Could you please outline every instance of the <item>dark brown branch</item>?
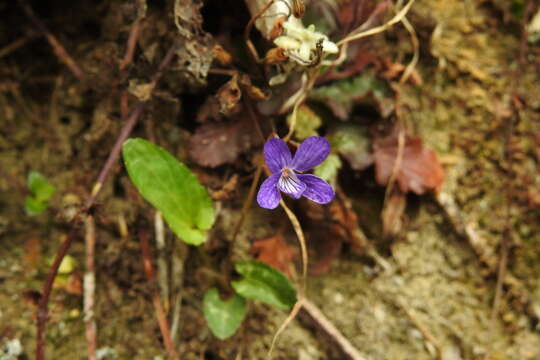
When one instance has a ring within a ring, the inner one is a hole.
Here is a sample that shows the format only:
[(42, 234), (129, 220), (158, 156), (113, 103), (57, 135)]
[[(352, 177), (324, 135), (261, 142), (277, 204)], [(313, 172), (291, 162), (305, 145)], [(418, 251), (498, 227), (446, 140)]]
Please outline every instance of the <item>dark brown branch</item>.
[[(46, 325), (48, 314), (48, 303), (54, 281), (58, 272), (59, 267), (62, 261), (72, 244), (77, 234), (78, 229), (83, 213), (88, 213), (94, 204), (97, 197), (101, 190), (104, 183), (110, 174), (113, 167), (119, 157), (122, 145), (129, 136), (141, 115), (147, 102), (142, 102), (137, 105), (128, 118), (117, 139), (105, 164), (100, 173), (92, 191), (91, 195), (85, 203), (84, 207), (73, 219), (71, 223), (72, 228), (65, 241), (61, 244), (54, 261), (50, 269), (42, 291), (42, 296), (40, 300), (37, 315), (37, 330), (36, 353), (36, 360), (42, 360), (45, 358), (44, 353), (44, 342)], [(169, 50), (165, 57), (162, 61), (156, 73), (152, 78), (152, 82), (155, 86), (162, 76), (164, 71), (171, 63), (176, 51), (176, 43)]]
[(82, 80), (84, 77), (84, 73), (72, 57), (68, 53), (66, 50), (58, 40), (49, 30), (43, 22), (37, 17), (29, 3), (25, 0), (18, 0), (19, 4), (25, 13), (30, 19), (38, 29), (38, 30), (44, 34), (52, 48), (57, 57), (64, 63), (79, 80)]

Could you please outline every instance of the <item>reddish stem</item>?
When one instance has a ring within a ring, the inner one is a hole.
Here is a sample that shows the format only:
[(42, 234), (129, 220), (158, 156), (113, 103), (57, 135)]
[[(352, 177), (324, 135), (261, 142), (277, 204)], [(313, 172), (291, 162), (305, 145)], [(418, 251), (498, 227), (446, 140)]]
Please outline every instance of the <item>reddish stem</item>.
[[(155, 311), (165, 347), (171, 359), (178, 359), (178, 355), (175, 350), (173, 344), (165, 311), (162, 304), (160, 297), (157, 291), (153, 290), (152, 298)], [(147, 233), (143, 230), (141, 230), (139, 235), (143, 260), (144, 271), (148, 281), (152, 286), (155, 290), (154, 283), (155, 285), (155, 276), (152, 264), (152, 260), (149, 242)]]

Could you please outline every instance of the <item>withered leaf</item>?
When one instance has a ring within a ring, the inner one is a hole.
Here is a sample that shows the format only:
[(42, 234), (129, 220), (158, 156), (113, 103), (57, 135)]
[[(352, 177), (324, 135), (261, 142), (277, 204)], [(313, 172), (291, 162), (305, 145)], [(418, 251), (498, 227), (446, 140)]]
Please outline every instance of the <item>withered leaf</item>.
[(223, 66), (227, 66), (231, 65), (232, 61), (232, 55), (224, 49), (221, 45), (217, 44), (213, 47), (214, 58), (219, 65)]
[[(423, 145), (422, 138), (406, 135), (403, 151), (401, 165), (397, 172), (396, 181), (401, 191), (405, 193), (410, 191), (420, 195), (431, 190), (437, 190), (442, 185), (444, 178), (444, 171), (438, 160), (434, 150)], [(381, 185), (386, 185), (392, 174), (398, 153), (398, 141), (396, 135), (374, 140), (373, 149), (377, 182)]]
[(232, 78), (219, 89), (216, 95), (218, 101), (220, 105), (220, 111), (223, 115), (228, 116), (232, 114), (237, 108), (238, 102), (240, 101), (242, 94), (238, 82), (238, 76), (236, 73)]
[(253, 242), (250, 252), (255, 255), (257, 260), (265, 263), (279, 270), (288, 275), (290, 275), (291, 266), (293, 259), (297, 256), (297, 252), (295, 248), (289, 246), (285, 241), (281, 233), (279, 233), (273, 236)]
[(235, 121), (213, 122), (205, 124), (199, 127), (189, 141), (189, 153), (192, 159), (197, 163), (204, 166), (212, 167), (216, 167), (226, 163), (234, 162), (239, 155), (247, 151), (252, 147), (261, 144), (262, 141), (256, 132), (252, 121), (247, 118), (243, 118)]

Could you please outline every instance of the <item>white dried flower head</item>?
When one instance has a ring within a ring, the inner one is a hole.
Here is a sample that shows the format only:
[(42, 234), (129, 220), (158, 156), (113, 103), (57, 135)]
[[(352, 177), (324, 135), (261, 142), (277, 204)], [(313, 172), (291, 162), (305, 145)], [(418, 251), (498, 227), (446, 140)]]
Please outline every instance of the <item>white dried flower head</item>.
[(308, 66), (320, 60), (320, 57), (326, 54), (334, 54), (338, 52), (338, 48), (336, 44), (329, 40), (326, 35), (316, 31), (314, 25), (311, 25), (306, 28), (300, 23), (287, 20), (283, 25), (284, 31), (284, 35), (280, 36), (274, 40), (275, 45), (285, 50), (291, 59), (304, 66)]

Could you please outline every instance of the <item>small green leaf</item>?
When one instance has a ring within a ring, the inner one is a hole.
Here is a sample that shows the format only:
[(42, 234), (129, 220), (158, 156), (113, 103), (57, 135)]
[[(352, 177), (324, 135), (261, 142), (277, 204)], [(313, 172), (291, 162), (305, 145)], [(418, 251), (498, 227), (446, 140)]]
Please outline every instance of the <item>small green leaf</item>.
[(245, 261), (234, 264), (237, 272), (244, 276), (242, 279), (232, 282), (232, 286), (238, 294), (248, 299), (260, 301), (277, 307), (283, 309), (288, 309), (293, 306), (296, 301), (296, 293), (292, 285), (285, 275), (264, 263), (256, 261)]
[(342, 165), (340, 158), (337, 154), (330, 154), (325, 161), (318, 166), (314, 169), (314, 174), (318, 176), (327, 181), (333, 181)]
[(34, 199), (41, 202), (45, 202), (49, 200), (56, 191), (55, 187), (51, 184), (49, 182), (42, 174), (36, 171), (31, 171), (28, 176), (27, 184), (29, 188), (33, 195)]
[(48, 206), (48, 202), (42, 202), (37, 200), (33, 197), (31, 196), (27, 196), (25, 200), (25, 209), (28, 215), (34, 216), (39, 214), (45, 210), (46, 210)]
[(241, 324), (247, 312), (247, 308), (245, 300), (236, 294), (231, 298), (225, 301), (220, 298), (218, 291), (214, 287), (206, 292), (203, 301), (203, 312), (210, 329), (215, 336), (222, 340), (232, 336), (237, 330)]
[(215, 216), (211, 200), (206, 189), (202, 186), (195, 175), (183, 164), (162, 148), (142, 139), (129, 139), (123, 145), (123, 158), (130, 178), (143, 197), (160, 211), (171, 228), (180, 239), (189, 244), (200, 245), (206, 240), (206, 231), (212, 226)]
[(354, 105), (362, 100), (365, 102), (374, 102), (379, 108), (383, 116), (387, 116), (392, 110), (392, 103), (386, 100), (390, 95), (390, 91), (384, 83), (368, 72), (356, 77), (337, 81), (327, 86), (322, 86), (317, 88), (310, 92), (310, 99), (322, 102), (326, 104), (336, 116), (342, 120), (347, 120), (349, 117)]
[(25, 209), (28, 214), (32, 216), (36, 215), (44, 211), (49, 206), (48, 201), (53, 195), (56, 191), (55, 187), (40, 173), (36, 171), (31, 171), (28, 176), (27, 183), (28, 187), (31, 192), (31, 195), (28, 195), (25, 200)]
[[(297, 139), (303, 140), (310, 136), (314, 136), (318, 135), (316, 130), (322, 125), (321, 118), (306, 105), (303, 105), (298, 108), (296, 115), (296, 124), (294, 132)], [(287, 117), (287, 122), (290, 127), (292, 120), (292, 114)]]

